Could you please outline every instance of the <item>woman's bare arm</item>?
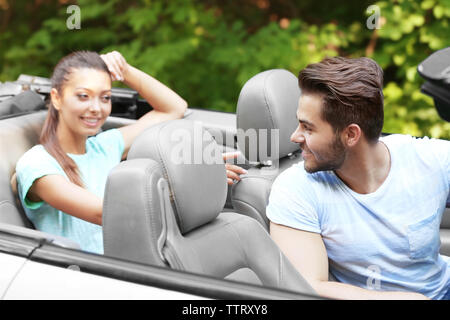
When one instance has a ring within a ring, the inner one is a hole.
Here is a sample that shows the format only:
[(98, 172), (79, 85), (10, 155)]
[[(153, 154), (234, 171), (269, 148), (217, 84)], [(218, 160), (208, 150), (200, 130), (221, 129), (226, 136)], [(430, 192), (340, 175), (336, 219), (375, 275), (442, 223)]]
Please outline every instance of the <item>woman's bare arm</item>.
[(143, 131), (150, 126), (164, 121), (182, 118), (187, 107), (186, 101), (164, 84), (142, 71), (128, 64), (121, 54), (116, 51), (101, 56), (112, 73), (112, 79), (122, 81), (130, 87), (138, 92), (154, 109), (147, 113), (131, 125), (125, 126), (119, 129), (123, 135), (125, 146), (123, 158), (125, 158), (132, 143), (137, 136)]
[(103, 200), (87, 190), (69, 181), (63, 175), (46, 175), (36, 180), (28, 191), (27, 198), (34, 202), (44, 201), (52, 207), (63, 212), (84, 220), (95, 224), (102, 225), (102, 212)]

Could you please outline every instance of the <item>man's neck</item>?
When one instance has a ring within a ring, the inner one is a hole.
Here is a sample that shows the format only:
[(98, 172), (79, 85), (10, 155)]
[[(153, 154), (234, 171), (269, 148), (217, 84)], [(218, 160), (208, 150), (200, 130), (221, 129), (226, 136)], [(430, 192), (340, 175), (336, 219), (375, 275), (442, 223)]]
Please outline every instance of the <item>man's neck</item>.
[(379, 141), (373, 145), (365, 143), (362, 143), (349, 151), (343, 165), (338, 169), (334, 171), (342, 181), (350, 188), (354, 191), (361, 194), (368, 194), (376, 191), (383, 183), (386, 179), (390, 171), (391, 163), (390, 152), (384, 143)]

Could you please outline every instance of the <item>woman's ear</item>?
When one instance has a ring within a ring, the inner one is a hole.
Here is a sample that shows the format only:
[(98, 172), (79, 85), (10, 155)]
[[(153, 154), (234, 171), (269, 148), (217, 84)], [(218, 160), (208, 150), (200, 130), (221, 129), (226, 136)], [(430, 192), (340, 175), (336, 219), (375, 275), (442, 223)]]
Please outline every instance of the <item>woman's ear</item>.
[(51, 100), (52, 103), (56, 110), (60, 111), (61, 101), (61, 97), (58, 92), (56, 88), (52, 88), (50, 92)]
[(356, 145), (360, 139), (362, 134), (362, 131), (358, 124), (350, 124), (344, 131), (346, 144), (347, 146), (352, 147)]

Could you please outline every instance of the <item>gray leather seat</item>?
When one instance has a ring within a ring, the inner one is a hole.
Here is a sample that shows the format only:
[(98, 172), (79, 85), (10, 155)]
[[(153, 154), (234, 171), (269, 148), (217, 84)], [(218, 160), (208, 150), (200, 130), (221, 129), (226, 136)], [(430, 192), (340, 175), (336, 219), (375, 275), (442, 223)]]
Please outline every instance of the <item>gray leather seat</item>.
[(27, 90), (16, 95), (17, 96), (12, 97), (0, 102), (0, 119), (8, 117), (14, 115), (24, 114), (41, 110), (45, 109), (45, 103), (41, 95), (31, 90)]
[(443, 215), (440, 227), (440, 236), (441, 244), (440, 253), (447, 256), (450, 256), (450, 208), (446, 208)]
[(112, 170), (109, 176), (105, 192), (103, 215), (104, 247), (105, 255), (187, 271), (216, 277), (243, 281), (312, 294), (313, 290), (284, 256), (267, 233), (256, 220), (233, 212), (222, 212), (226, 197), (227, 190), (225, 169), (221, 155), (221, 150), (207, 130), (198, 128), (198, 123), (183, 119), (166, 122), (148, 129), (136, 139), (129, 152), (128, 159)]
[(10, 184), (10, 180), (15, 170), (16, 163), (23, 154), (29, 149), (38, 143), (39, 137), (46, 114), (46, 110), (22, 116), (5, 119), (0, 121), (0, 152), (1, 156), (0, 165), (0, 223), (12, 224), (13, 225), (32, 228), (32, 224), (26, 217), (20, 204), (12, 191)]
[[(256, 219), (268, 230), (269, 222), (266, 216), (266, 207), (272, 184), (278, 174), (301, 160), (299, 145), (290, 142), (290, 137), (298, 125), (296, 114), (300, 92), (297, 79), (290, 71), (279, 69), (273, 69), (258, 74), (247, 81), (240, 93), (237, 108), (238, 147), (248, 160), (255, 165), (247, 170), (248, 174), (241, 177), (241, 181), (233, 185), (231, 198), (234, 209), (238, 212)], [(249, 130), (255, 130), (258, 139), (252, 143), (240, 136)], [(252, 148), (256, 148), (257, 152), (252, 152)], [(267, 145), (262, 138), (266, 137)], [(264, 130), (268, 131), (267, 137)], [(264, 166), (265, 163), (272, 166)]]

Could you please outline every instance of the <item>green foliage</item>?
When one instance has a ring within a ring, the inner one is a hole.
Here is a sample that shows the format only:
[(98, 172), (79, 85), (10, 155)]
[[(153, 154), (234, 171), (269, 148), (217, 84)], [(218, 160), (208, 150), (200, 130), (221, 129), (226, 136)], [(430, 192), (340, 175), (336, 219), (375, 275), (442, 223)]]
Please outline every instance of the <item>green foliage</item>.
[[(104, 53), (113, 50), (121, 51), (129, 63), (149, 73), (176, 90), (193, 106), (233, 112), (242, 85), (256, 73), (273, 68), (285, 68), (296, 74), (309, 63), (317, 62), (325, 57), (338, 55), (354, 57), (370, 56), (385, 69), (385, 132), (394, 132), (450, 138), (450, 125), (439, 118), (434, 108), (432, 99), (422, 94), (419, 88), (423, 81), (416, 72), (417, 64), (433, 52), (450, 45), (449, 21), (450, 15), (450, 0), (395, 1), (383, 0), (376, 3), (381, 10), (383, 24), (380, 30), (369, 30), (366, 26), (366, 8), (373, 3), (369, 1), (352, 0), (338, 6), (331, 0), (323, 0), (318, 7), (317, 1), (247, 0), (242, 1), (146, 0), (122, 1), (112, 0), (46, 1), (22, 1), (0, 0), (0, 81), (13, 80), (23, 73), (49, 77), (53, 67), (61, 57), (74, 50), (93, 50)], [(72, 2), (81, 8), (81, 30), (70, 30), (66, 27), (67, 7)]]
[(444, 0), (404, 1), (382, 1), (378, 3), (387, 22), (379, 31), (379, 42), (373, 57), (384, 69), (388, 74), (385, 84), (384, 92), (385, 98), (385, 122), (384, 131), (389, 132), (407, 133), (418, 136), (428, 135), (433, 137), (450, 138), (450, 125), (439, 118), (434, 108), (433, 100), (420, 92), (420, 87), (423, 81), (417, 73), (417, 65), (429, 55), (435, 51), (450, 46), (449, 20), (450, 14), (450, 1)]

